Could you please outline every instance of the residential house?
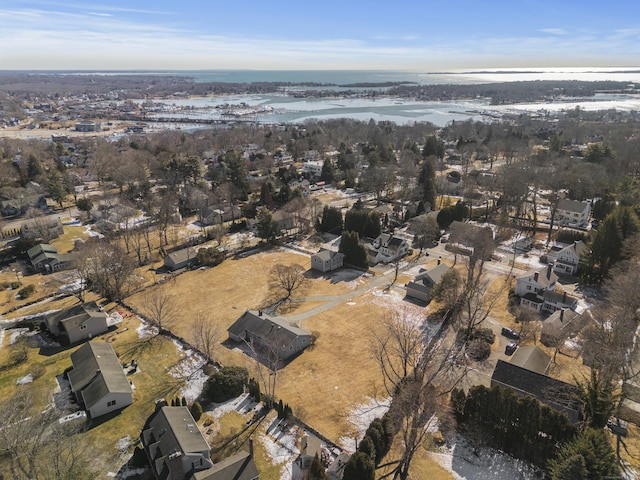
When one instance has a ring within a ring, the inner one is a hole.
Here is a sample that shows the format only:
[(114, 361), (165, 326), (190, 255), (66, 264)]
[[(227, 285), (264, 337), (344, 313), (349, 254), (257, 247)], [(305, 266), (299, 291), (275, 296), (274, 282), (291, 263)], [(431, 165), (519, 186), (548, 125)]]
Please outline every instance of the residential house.
[(540, 339), (541, 343), (549, 347), (554, 346), (560, 341), (564, 340), (579, 332), (582, 328), (586, 319), (583, 315), (568, 308), (561, 308), (552, 313), (542, 324), (542, 329)]
[(75, 124), (75, 130), (79, 132), (96, 132), (100, 130), (100, 123), (88, 121), (80, 121)]
[(406, 285), (406, 296), (413, 299), (422, 301), (426, 303), (430, 302), (431, 298), (430, 294), (433, 287), (439, 283), (444, 275), (449, 269), (449, 267), (439, 261), (438, 265), (428, 270), (423, 270), (416, 276), (414, 280)]
[(295, 219), (293, 215), (283, 210), (277, 210), (272, 214), (272, 218), (276, 223), (279, 231), (284, 231), (289, 230), (294, 228), (295, 224)]
[(197, 250), (192, 247), (188, 247), (183, 249), (175, 251), (166, 255), (164, 259), (164, 266), (171, 270), (178, 270), (189, 266), (197, 262)]
[(292, 191), (298, 188), (301, 192), (303, 197), (306, 198), (310, 196), (311, 188), (309, 180), (305, 179), (295, 180), (290, 181), (288, 185)]
[(279, 361), (286, 360), (299, 353), (309, 346), (311, 339), (311, 334), (301, 328), (290, 325), (286, 320), (275, 317), (268, 316), (261, 311), (256, 312), (246, 311), (228, 328), (229, 338), (234, 341), (251, 344), (260, 353), (275, 357)]
[(140, 436), (141, 443), (149, 462), (155, 478), (160, 480), (256, 480), (260, 477), (253, 458), (253, 444), (249, 442), (250, 452), (240, 452), (217, 463), (213, 462), (210, 455), (210, 448), (187, 407), (183, 406), (168, 406), (164, 400), (156, 403), (156, 411), (147, 419)]
[(31, 208), (44, 210), (47, 206), (46, 199), (44, 195), (37, 193), (30, 193), (26, 190), (21, 190), (21, 192), (25, 192), (25, 194), (21, 194), (13, 198), (6, 200), (0, 202), (0, 213), (4, 216), (19, 216), (24, 214)]
[(560, 274), (577, 275), (582, 256), (589, 252), (587, 245), (581, 241), (575, 241), (574, 243), (558, 250), (555, 254), (555, 260), (553, 264), (553, 271)]
[(558, 276), (552, 271), (552, 265), (548, 265), (542, 272), (534, 270), (517, 278), (516, 283), (515, 294), (519, 296), (521, 305), (530, 308), (539, 312), (553, 312), (562, 308), (576, 309), (578, 299), (570, 295), (565, 291), (556, 291)]
[(544, 352), (543, 350), (536, 346), (521, 346), (516, 350), (511, 359), (511, 364), (541, 374), (546, 375), (550, 366), (551, 361), (551, 357)]
[(111, 344), (106, 342), (87, 342), (71, 355), (72, 369), (67, 373), (71, 388), (77, 399), (92, 419), (121, 409), (133, 403), (133, 391), (130, 383), (125, 373)]
[(222, 208), (204, 207), (202, 214), (202, 223), (205, 225), (215, 225), (241, 218), (242, 216), (241, 208), (236, 205), (231, 206), (223, 206)]
[(44, 314), (43, 326), (47, 328), (53, 335), (57, 337), (65, 344), (72, 344), (89, 339), (108, 331), (107, 314), (99, 308), (95, 302), (88, 302), (55, 312)]
[(67, 254), (58, 254), (58, 250), (54, 245), (44, 244), (38, 244), (27, 251), (31, 264), (35, 270), (44, 273), (49, 273), (62, 270), (69, 267), (71, 262), (71, 257)]
[(591, 209), (591, 202), (589, 201), (584, 202), (567, 199), (560, 199), (556, 209), (555, 220), (558, 225), (563, 225), (584, 228), (588, 226)]
[(403, 257), (408, 253), (409, 245), (406, 240), (392, 234), (382, 233), (373, 241), (372, 246), (375, 254), (372, 258), (372, 263), (387, 263), (395, 261)]
[(324, 249), (312, 255), (311, 256), (311, 268), (324, 273), (330, 271), (337, 269), (343, 266), (344, 254), (332, 250)]
[[(498, 386), (511, 389), (518, 395), (532, 397), (553, 409), (567, 416), (572, 423), (578, 423), (580, 419), (580, 408), (577, 395), (577, 387), (571, 384), (550, 377), (543, 373), (528, 369), (528, 368), (504, 361), (499, 359), (491, 377), (491, 387)], [(530, 362), (526, 362), (540, 367), (542, 363), (539, 356), (535, 355)]]
[(102, 205), (98, 208), (92, 210), (91, 214), (95, 224), (95, 228), (105, 231), (115, 231), (122, 224), (127, 223), (129, 227), (134, 226), (139, 213), (136, 209), (120, 204), (113, 205)]
[(315, 456), (317, 455), (319, 459), (322, 459), (323, 453), (321, 440), (317, 437), (313, 435), (307, 434), (301, 439), (300, 448), (300, 454), (296, 461), (296, 462), (301, 469), (308, 469), (311, 465)]
[(305, 174), (312, 178), (318, 178), (321, 176), (323, 164), (325, 162), (319, 161), (305, 161), (302, 166), (302, 171), (301, 169), (302, 174)]

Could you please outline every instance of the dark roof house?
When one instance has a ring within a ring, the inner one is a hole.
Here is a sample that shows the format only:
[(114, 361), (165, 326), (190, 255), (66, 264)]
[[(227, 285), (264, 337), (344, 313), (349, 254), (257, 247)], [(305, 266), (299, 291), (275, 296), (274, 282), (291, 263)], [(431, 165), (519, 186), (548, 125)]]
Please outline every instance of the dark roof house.
[(280, 361), (285, 360), (301, 352), (310, 344), (311, 334), (303, 329), (290, 325), (286, 320), (276, 317), (268, 316), (261, 311), (255, 312), (247, 311), (242, 315), (228, 329), (230, 339), (237, 342), (245, 342), (252, 345), (261, 353), (276, 357)]
[(132, 388), (111, 345), (105, 342), (88, 342), (71, 354), (72, 368), (68, 373), (71, 389), (75, 394), (79, 403), (84, 406), (92, 419), (123, 408), (132, 403)]
[(532, 397), (555, 410), (567, 416), (571, 422), (576, 423), (580, 420), (580, 407), (577, 398), (577, 387), (573, 385), (553, 378), (546, 375), (499, 359), (491, 377), (491, 386), (498, 386), (509, 388), (519, 395)]
[(140, 440), (151, 465), (154, 476), (159, 480), (255, 480), (260, 477), (253, 459), (252, 443), (249, 452), (240, 452), (215, 464), (210, 458), (210, 448), (187, 407), (183, 406), (168, 407), (163, 400), (156, 405), (156, 411), (149, 417), (142, 430)]

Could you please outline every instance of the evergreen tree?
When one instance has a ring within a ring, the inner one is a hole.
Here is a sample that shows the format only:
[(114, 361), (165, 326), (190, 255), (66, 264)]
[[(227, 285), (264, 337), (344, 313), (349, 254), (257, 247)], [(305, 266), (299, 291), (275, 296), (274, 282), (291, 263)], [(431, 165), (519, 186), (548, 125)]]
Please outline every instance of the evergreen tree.
[(327, 183), (331, 183), (334, 179), (334, 170), (332, 162), (328, 159), (325, 159), (322, 168), (320, 178), (321, 181), (325, 181)]
[(190, 411), (195, 421), (198, 422), (202, 416), (203, 412), (202, 406), (199, 402), (194, 402), (191, 407)]
[(261, 205), (272, 212), (275, 208), (275, 204), (273, 199), (272, 190), (272, 184), (269, 182), (264, 182), (261, 187), (260, 199)]
[(359, 243), (359, 236), (357, 232), (351, 232), (345, 231), (342, 235), (339, 251), (345, 255), (344, 262), (362, 268), (367, 268), (367, 254), (365, 248)]
[(358, 447), (358, 451), (366, 454), (376, 463), (376, 449), (374, 445), (373, 441), (371, 437), (366, 434), (360, 443)]
[(37, 177), (44, 174), (44, 170), (41, 163), (38, 158), (34, 154), (30, 154), (27, 160), (27, 180), (32, 181), (37, 179)]
[(341, 234), (343, 227), (343, 221), (341, 212), (337, 209), (329, 206), (325, 206), (323, 210), (322, 219), (319, 225), (319, 230), (323, 232), (335, 234)]
[(185, 397), (183, 396), (181, 399), (181, 406), (188, 406), (187, 402)]
[(343, 480), (375, 480), (375, 466), (373, 461), (366, 453), (360, 452), (356, 452), (351, 457), (344, 467)]
[(420, 189), (422, 201), (429, 204), (431, 210), (436, 204), (435, 172), (435, 170), (431, 159), (427, 158), (423, 161), (418, 178), (418, 185)]
[(66, 197), (68, 192), (67, 192), (63, 177), (61, 173), (56, 169), (50, 169), (48, 176), (48, 191), (51, 198), (58, 203), (61, 208)]
[(561, 447), (554, 458), (549, 463), (549, 470), (552, 480), (565, 480), (573, 478), (583, 480), (599, 480), (607, 478), (617, 478), (620, 472), (614, 450), (604, 430), (589, 428)]
[(426, 138), (425, 144), (423, 148), (422, 153), (423, 158), (434, 156), (438, 158), (443, 158), (444, 156), (445, 150), (443, 142), (439, 140), (436, 136), (430, 136)]
[(307, 473), (306, 480), (328, 480), (328, 477), (317, 454), (316, 453)]
[(270, 212), (266, 208), (262, 208), (259, 212), (257, 216), (257, 222), (256, 227), (258, 236), (268, 242), (272, 242), (279, 234), (277, 222), (273, 218)]
[(589, 426), (593, 428), (604, 428), (615, 409), (618, 398), (615, 392), (617, 385), (606, 381), (599, 373), (597, 369), (592, 367), (589, 379), (585, 381), (575, 380), (580, 392), (580, 399), (582, 403), (584, 419)]

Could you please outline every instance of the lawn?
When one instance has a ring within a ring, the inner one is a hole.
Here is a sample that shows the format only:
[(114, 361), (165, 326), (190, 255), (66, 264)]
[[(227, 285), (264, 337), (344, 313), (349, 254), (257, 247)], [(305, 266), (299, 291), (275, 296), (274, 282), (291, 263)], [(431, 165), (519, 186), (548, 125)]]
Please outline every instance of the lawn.
[[(158, 337), (151, 340), (140, 339), (136, 330), (140, 321), (133, 316), (125, 319), (118, 329), (95, 338), (99, 341), (106, 340), (111, 342), (121, 361), (126, 363), (135, 358), (141, 370), (129, 378), (134, 384), (134, 402), (117, 415), (80, 434), (89, 443), (96, 446), (96, 465), (100, 465), (99, 470), (106, 471), (124, 463), (121, 454), (115, 445), (118, 440), (128, 436), (132, 441), (136, 440), (147, 417), (153, 412), (155, 399), (164, 397), (171, 398), (176, 395), (184, 385), (184, 379), (168, 376), (168, 371), (182, 360), (183, 356), (175, 347), (174, 342), (164, 337)], [(51, 401), (51, 395), (56, 387), (55, 377), (71, 366), (69, 355), (79, 347), (75, 347), (50, 354), (41, 354), (39, 348), (27, 347), (28, 359), (17, 366), (0, 370), (0, 394), (3, 399), (10, 398), (17, 388), (31, 389), (36, 400), (36, 407), (42, 409)], [(4, 341), (0, 347), (0, 366), (5, 366), (9, 363), (11, 352), (19, 347), (10, 344), (12, 330), (6, 330)], [(16, 380), (30, 373), (37, 375), (33, 383), (16, 387)]]

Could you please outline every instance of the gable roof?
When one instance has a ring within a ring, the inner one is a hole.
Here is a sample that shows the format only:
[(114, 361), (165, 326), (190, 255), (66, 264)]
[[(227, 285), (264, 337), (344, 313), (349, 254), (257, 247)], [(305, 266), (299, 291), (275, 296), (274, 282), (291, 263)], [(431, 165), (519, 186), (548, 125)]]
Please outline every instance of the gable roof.
[(569, 211), (575, 213), (582, 213), (589, 204), (589, 202), (584, 202), (568, 199), (560, 199), (558, 203), (557, 208), (559, 210)]
[(328, 261), (337, 256), (340, 255), (345, 256), (341, 253), (332, 250), (324, 249), (316, 253), (311, 256), (319, 258), (323, 261)]
[(89, 341), (70, 355), (73, 366), (68, 375), (72, 391), (77, 392), (83, 389), (83, 397), (85, 401), (85, 406), (89, 408), (109, 393), (132, 393), (132, 388), (111, 345), (105, 342), (93, 342)]
[(534, 279), (537, 272), (538, 274), (537, 283), (541, 285), (542, 287), (546, 287), (551, 284), (557, 281), (559, 277), (553, 272), (551, 264), (549, 265), (542, 271), (536, 270), (532, 270), (518, 277), (518, 280), (523, 280), (529, 278)]
[(58, 252), (57, 248), (51, 244), (41, 243), (29, 249), (27, 253), (32, 262), (34, 258), (42, 254), (46, 253), (57, 254)]
[(77, 327), (88, 320), (93, 319), (104, 319), (106, 323), (107, 314), (99, 309), (96, 302), (88, 302), (55, 312), (44, 314), (48, 325), (55, 325), (62, 324), (67, 332)]
[(416, 282), (422, 280), (426, 277), (428, 277), (434, 285), (439, 283), (446, 272), (447, 273), (449, 271), (449, 267), (445, 263), (440, 263), (440, 264), (430, 269), (420, 273), (416, 276), (415, 280)]
[(577, 400), (577, 388), (573, 385), (527, 369), (499, 359), (497, 363), (491, 378), (491, 383), (511, 389), (519, 395), (531, 396), (559, 412), (565, 414), (573, 422), (579, 422), (579, 404)]
[(228, 328), (228, 332), (240, 337), (246, 331), (262, 339), (273, 338), (276, 344), (281, 346), (288, 345), (298, 336), (310, 336), (310, 333), (298, 327), (293, 326), (283, 319), (276, 317), (272, 317), (262, 313), (257, 314), (251, 311), (246, 311)]
[(546, 374), (548, 370), (551, 361), (551, 357), (538, 347), (536, 346), (522, 346), (524, 347), (519, 347), (513, 355), (511, 360), (511, 364), (524, 368), (528, 370), (542, 374)]
[(196, 480), (251, 480), (258, 477), (259, 473), (250, 453), (242, 451), (215, 464), (210, 468), (204, 471), (196, 472), (192, 475), (191, 479)]
[(171, 259), (175, 264), (179, 264), (188, 261), (192, 260), (196, 260), (197, 256), (197, 250), (191, 247), (175, 251), (166, 256)]

